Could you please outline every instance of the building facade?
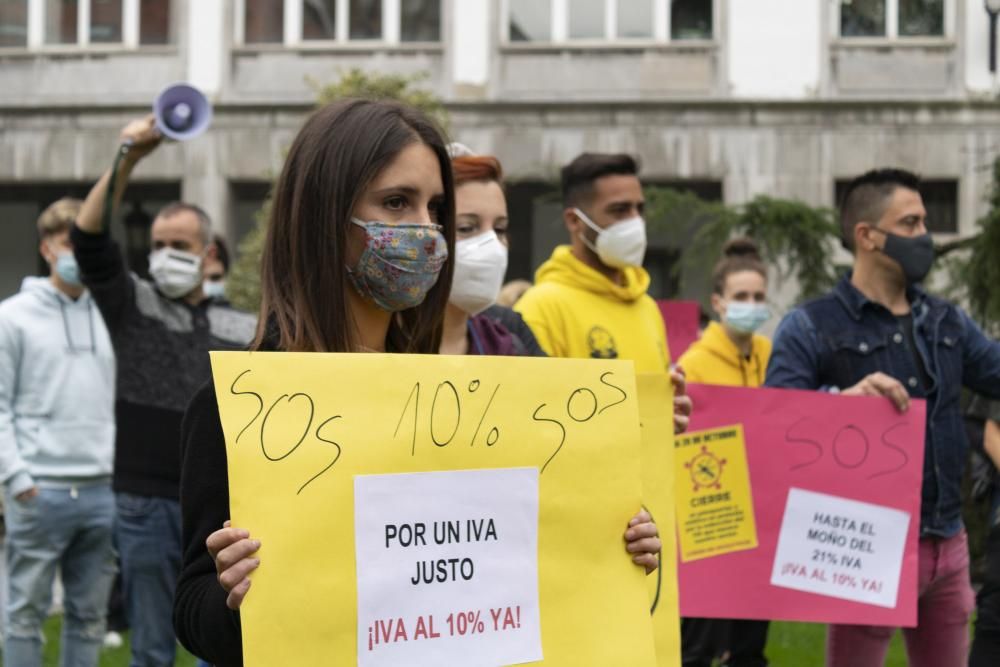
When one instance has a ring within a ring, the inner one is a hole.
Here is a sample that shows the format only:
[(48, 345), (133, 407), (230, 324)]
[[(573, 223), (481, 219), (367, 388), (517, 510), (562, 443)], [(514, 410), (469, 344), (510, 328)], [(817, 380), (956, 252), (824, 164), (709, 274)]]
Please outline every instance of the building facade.
[[(838, 183), (874, 166), (897, 165), (919, 172), (929, 181), (925, 194), (934, 231), (945, 236), (969, 233), (986, 208), (991, 162), (1000, 151), (1000, 111), (997, 78), (989, 69), (989, 21), (982, 0), (54, 0), (0, 0), (0, 296), (16, 291), (21, 276), (40, 270), (33, 219), (48, 202), (67, 194), (82, 195), (112, 160), (119, 128), (144, 112), (164, 85), (185, 80), (203, 89), (215, 105), (211, 130), (195, 140), (166, 145), (139, 167), (115, 228), (134, 265), (142, 267), (150, 218), (164, 202), (181, 197), (206, 207), (220, 232), (233, 244), (247, 232), (292, 139), (315, 100), (315, 85), (334, 82), (344, 70), (427, 75), (422, 84), (447, 101), (453, 139), (500, 158), (508, 175), (513, 241), (509, 278), (527, 277), (565, 236), (553, 194), (560, 166), (584, 150), (630, 152), (640, 157), (646, 181), (689, 188), (702, 196), (739, 204), (761, 193), (833, 207)], [(655, 292), (664, 292), (677, 241), (664, 234), (649, 253)]]

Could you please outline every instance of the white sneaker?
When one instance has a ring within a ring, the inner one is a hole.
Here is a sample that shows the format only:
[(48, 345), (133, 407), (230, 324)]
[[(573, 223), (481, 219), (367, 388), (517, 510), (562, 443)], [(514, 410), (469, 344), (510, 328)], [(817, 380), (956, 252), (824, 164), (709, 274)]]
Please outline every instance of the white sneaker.
[(113, 649), (120, 648), (123, 644), (123, 638), (118, 632), (112, 631), (108, 631), (105, 636), (103, 642), (105, 648)]

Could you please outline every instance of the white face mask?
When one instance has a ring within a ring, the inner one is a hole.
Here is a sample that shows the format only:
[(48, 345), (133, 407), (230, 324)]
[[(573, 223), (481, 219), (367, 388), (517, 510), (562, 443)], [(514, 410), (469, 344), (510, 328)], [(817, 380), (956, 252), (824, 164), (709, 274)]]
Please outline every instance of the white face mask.
[(639, 216), (618, 222), (604, 229), (599, 228), (584, 212), (577, 208), (572, 209), (584, 223), (597, 233), (596, 244), (592, 244), (581, 234), (581, 239), (586, 246), (596, 253), (602, 262), (607, 266), (620, 269), (641, 266), (643, 261), (647, 245), (645, 221)]
[(149, 266), (150, 274), (160, 291), (169, 298), (174, 299), (188, 295), (202, 283), (202, 257), (191, 253), (170, 248), (163, 248), (153, 252), (149, 256)]
[(225, 292), (225, 281), (221, 280), (209, 281), (207, 280), (202, 283), (203, 291), (206, 297), (218, 299), (224, 299), (226, 295)]
[(493, 230), (477, 236), (457, 241), (456, 246), (454, 276), (449, 300), (454, 305), (470, 315), (476, 315), (495, 303), (505, 277), (508, 260), (508, 250), (500, 241)]

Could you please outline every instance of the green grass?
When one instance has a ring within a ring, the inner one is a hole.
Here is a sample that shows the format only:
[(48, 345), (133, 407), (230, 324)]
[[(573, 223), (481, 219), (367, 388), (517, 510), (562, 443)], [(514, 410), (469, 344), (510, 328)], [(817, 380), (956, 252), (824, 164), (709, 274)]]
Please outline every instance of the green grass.
[[(824, 659), (826, 625), (816, 624), (775, 622), (770, 625), (769, 639), (766, 653), (773, 667), (822, 667)], [(43, 664), (47, 667), (56, 667), (58, 663), (59, 637), (62, 617), (54, 616), (48, 620), (45, 626), (46, 643)], [(129, 649), (126, 635), (124, 645), (117, 649), (107, 649), (102, 652), (100, 667), (128, 667)], [(901, 635), (898, 631), (893, 637), (885, 667), (906, 667), (907, 663)], [(194, 667), (196, 660), (179, 646), (176, 667)]]
[[(820, 667), (824, 666), (826, 629), (826, 625), (784, 622), (771, 622), (766, 653), (771, 664), (775, 667)], [(906, 667), (907, 661), (901, 633), (897, 631), (893, 637), (884, 667)]]
[[(57, 667), (59, 663), (59, 643), (61, 628), (61, 616), (54, 616), (49, 618), (45, 624), (44, 629), (46, 640), (43, 653), (43, 667)], [(124, 636), (125, 641), (121, 647), (116, 649), (103, 649), (99, 663), (100, 667), (128, 667), (129, 661), (129, 648), (127, 632)], [(181, 647), (179, 645), (175, 663), (175, 667), (194, 667), (197, 660)]]

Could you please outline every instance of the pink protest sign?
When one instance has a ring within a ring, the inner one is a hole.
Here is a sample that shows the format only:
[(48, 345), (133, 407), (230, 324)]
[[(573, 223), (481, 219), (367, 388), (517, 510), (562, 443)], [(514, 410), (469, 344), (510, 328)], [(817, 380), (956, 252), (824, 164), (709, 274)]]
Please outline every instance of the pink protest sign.
[(668, 344), (672, 360), (676, 361), (699, 337), (700, 307), (696, 301), (657, 300), (667, 330)]
[[(913, 627), (917, 623), (917, 563), (926, 404), (915, 399), (907, 413), (899, 414), (885, 398), (841, 396), (820, 392), (689, 385), (695, 407), (689, 438), (677, 442), (678, 478), (678, 529), (689, 550), (677, 568), (682, 616), (786, 620)], [(744, 501), (747, 469), (752, 502)]]

